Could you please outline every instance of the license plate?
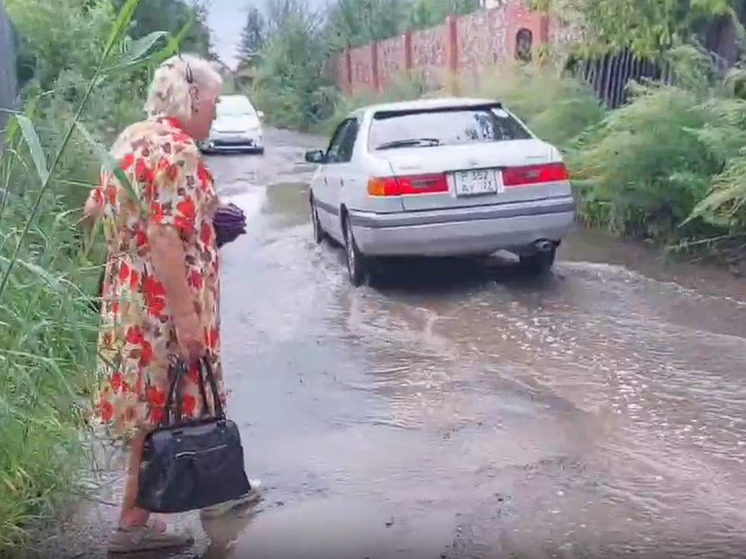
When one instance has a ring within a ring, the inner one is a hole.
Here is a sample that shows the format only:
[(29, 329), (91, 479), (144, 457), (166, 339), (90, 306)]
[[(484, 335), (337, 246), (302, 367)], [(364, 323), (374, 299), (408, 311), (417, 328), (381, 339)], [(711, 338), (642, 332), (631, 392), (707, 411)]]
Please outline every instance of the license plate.
[(496, 194), (502, 191), (502, 184), (500, 171), (493, 169), (480, 170), (460, 171), (453, 173), (454, 185), (456, 196), (472, 196), (492, 194)]

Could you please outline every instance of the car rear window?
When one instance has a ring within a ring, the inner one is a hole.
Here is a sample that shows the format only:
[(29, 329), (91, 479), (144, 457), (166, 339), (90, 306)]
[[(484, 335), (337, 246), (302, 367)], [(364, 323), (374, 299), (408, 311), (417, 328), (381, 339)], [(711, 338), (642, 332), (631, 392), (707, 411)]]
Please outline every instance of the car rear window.
[(393, 149), (399, 147), (423, 147), (439, 145), (453, 145), (514, 140), (531, 139), (531, 134), (509, 113), (500, 107), (470, 107), (421, 111), (378, 113), (374, 115), (369, 134), (369, 150)]

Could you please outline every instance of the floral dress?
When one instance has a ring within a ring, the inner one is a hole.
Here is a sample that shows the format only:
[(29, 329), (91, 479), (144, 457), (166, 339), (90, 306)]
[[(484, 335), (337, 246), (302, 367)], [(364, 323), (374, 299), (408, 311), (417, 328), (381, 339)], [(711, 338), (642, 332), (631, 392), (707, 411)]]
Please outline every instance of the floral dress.
[[(108, 253), (102, 296), (98, 370), (100, 385), (95, 397), (97, 417), (115, 434), (129, 438), (137, 429), (154, 427), (163, 420), (169, 382), (170, 363), (179, 352), (174, 325), (164, 287), (154, 274), (147, 227), (151, 222), (176, 227), (183, 242), (187, 279), (193, 295), (213, 371), (217, 379), (221, 401), (225, 401), (219, 334), (219, 257), (212, 220), (218, 201), (212, 178), (194, 141), (171, 119), (158, 118), (134, 124), (125, 130), (115, 142), (111, 153), (128, 178), (139, 199), (134, 204), (129, 193), (112, 172), (102, 171), (100, 186), (91, 194), (101, 208)], [(199, 367), (192, 367), (183, 382), (181, 407), (184, 419), (199, 417), (203, 409), (199, 389)], [(212, 410), (212, 396), (208, 386), (208, 404)]]

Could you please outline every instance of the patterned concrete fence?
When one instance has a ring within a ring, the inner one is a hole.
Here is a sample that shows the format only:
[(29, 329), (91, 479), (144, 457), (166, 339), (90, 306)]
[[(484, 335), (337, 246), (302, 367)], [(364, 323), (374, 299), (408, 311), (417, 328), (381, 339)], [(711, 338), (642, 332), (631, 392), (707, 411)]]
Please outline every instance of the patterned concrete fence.
[(347, 94), (368, 90), (381, 92), (400, 75), (406, 74), (424, 79), (431, 86), (445, 85), (450, 75), (458, 74), (462, 78), (478, 79), (486, 69), (496, 63), (516, 59), (527, 60), (536, 55), (537, 48), (562, 35), (552, 28), (552, 23), (547, 15), (531, 11), (522, 0), (504, 0), (495, 8), (461, 16), (450, 16), (444, 25), (428, 29), (409, 32), (403, 35), (356, 48), (343, 51), (335, 60), (333, 70), (338, 85)]
[(3, 6), (2, 0), (0, 0), (0, 134), (0, 147), (2, 144), (5, 130), (9, 117), (7, 110), (15, 108), (17, 99), (18, 89), (16, 70), (16, 62), (14, 32), (11, 22)]

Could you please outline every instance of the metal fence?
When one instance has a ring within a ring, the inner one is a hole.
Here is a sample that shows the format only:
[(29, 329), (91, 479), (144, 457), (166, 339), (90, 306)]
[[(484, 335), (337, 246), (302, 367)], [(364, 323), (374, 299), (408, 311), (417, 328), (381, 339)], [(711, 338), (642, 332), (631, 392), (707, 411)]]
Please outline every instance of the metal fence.
[[(571, 60), (566, 69), (574, 75), (588, 83), (593, 89), (601, 101), (611, 108), (617, 108), (626, 103), (629, 97), (629, 81), (651, 80), (667, 84), (674, 84), (674, 73), (671, 65), (662, 65), (636, 56), (626, 49), (620, 52), (593, 59), (579, 59)], [(698, 34), (699, 47), (708, 54), (716, 71), (723, 75), (736, 64), (741, 54), (736, 26), (729, 16), (724, 16), (713, 21)], [(746, 23), (746, 2), (743, 2), (742, 11), (738, 15), (742, 23)]]
[(4, 8), (2, 0), (0, 0), (0, 145), (2, 145), (5, 130), (9, 117), (8, 111), (16, 107), (18, 91), (15, 43), (15, 32), (11, 22)]
[(673, 74), (670, 70), (652, 62), (635, 56), (629, 51), (625, 50), (613, 55), (609, 54), (596, 59), (575, 59), (568, 65), (567, 70), (590, 85), (602, 102), (610, 108), (617, 108), (626, 103), (630, 93), (628, 85), (631, 81), (652, 80), (667, 83), (673, 83)]

